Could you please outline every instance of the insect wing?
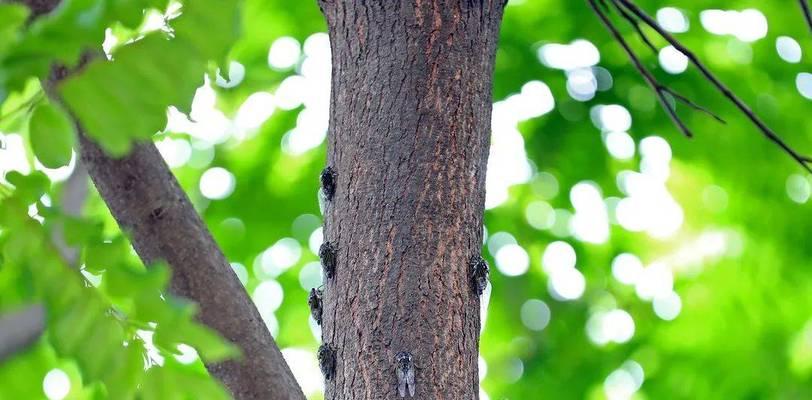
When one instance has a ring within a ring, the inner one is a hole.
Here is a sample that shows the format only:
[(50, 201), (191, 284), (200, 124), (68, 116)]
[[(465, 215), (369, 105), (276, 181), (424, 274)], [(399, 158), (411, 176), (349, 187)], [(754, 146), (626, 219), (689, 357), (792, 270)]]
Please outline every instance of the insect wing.
[(405, 381), (408, 385), (409, 393), (411, 397), (414, 397), (416, 388), (415, 385), (415, 381), (414, 370), (415, 369), (411, 368), (406, 372)]

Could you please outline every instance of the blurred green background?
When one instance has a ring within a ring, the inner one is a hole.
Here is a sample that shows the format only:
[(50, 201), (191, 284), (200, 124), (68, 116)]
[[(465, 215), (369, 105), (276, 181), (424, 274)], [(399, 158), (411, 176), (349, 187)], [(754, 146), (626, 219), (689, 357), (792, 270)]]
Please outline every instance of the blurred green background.
[[(658, 39), (659, 54), (651, 54), (623, 21), (617, 21), (644, 61), (663, 82), (723, 116), (726, 126), (681, 105), (677, 110), (697, 136), (691, 140), (679, 135), (641, 78), (584, 1), (510, 0), (504, 17), (494, 79), (493, 133), (489, 167), (484, 254), (492, 266), (492, 287), (485, 292), (480, 367), (483, 399), (812, 399), (812, 244), (807, 234), (812, 231), (812, 179), (709, 86), (683, 56)], [(317, 177), (324, 165), (330, 76), (329, 43), (316, 1), (245, 1), (242, 36), (231, 52), (229, 76), (198, 89), (190, 116), (171, 110), (168, 128), (154, 139), (252, 296), (309, 398), (321, 399), (321, 377), (315, 360), (318, 333), (307, 307), (307, 292), (321, 281), (316, 252), (321, 241)], [(638, 2), (689, 47), (772, 127), (797, 148), (812, 150), (810, 32), (795, 1), (694, 0), (677, 2), (645, 1)], [(0, 171), (35, 169), (25, 132), (3, 132)], [(85, 214), (104, 217), (108, 231), (116, 227), (95, 191), (86, 202)], [(83, 398), (77, 374), (69, 372), (70, 390), (58, 395)], [(53, 181), (63, 181), (73, 168), (46, 171)], [(45, 366), (30, 379), (39, 379), (54, 366)]]

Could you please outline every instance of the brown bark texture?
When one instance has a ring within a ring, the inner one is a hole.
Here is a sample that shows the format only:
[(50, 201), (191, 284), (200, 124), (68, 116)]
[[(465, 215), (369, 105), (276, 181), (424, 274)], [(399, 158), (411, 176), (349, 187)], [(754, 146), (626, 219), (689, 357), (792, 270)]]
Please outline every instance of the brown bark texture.
[(98, 190), (120, 227), (131, 235), (131, 241), (140, 258), (148, 265), (163, 260), (172, 268), (171, 293), (194, 300), (201, 308), (197, 319), (241, 348), (243, 356), (238, 360), (206, 365), (209, 372), (224, 384), (235, 399), (304, 399), (304, 395), (295, 380), (258, 311), (208, 230), (153, 143), (137, 144), (129, 155), (121, 159), (112, 159), (87, 137), (81, 136), (81, 158)]
[(472, 284), (469, 260), (481, 251), (486, 171), (491, 121), (493, 64), (504, 3), (500, 0), (319, 1), (328, 23), (333, 65), (327, 164), (336, 172), (335, 194), (325, 207), (325, 239), (336, 248), (336, 272), (324, 284), (322, 341), (335, 351), (336, 371), (326, 382), (326, 399), (399, 399), (395, 357), (401, 352), (411, 352), (415, 366), (416, 399), (478, 399), (477, 361), (480, 325), (480, 300)]
[[(210, 373), (225, 385), (235, 399), (304, 400), (304, 396), (258, 311), (207, 228), (153, 143), (136, 144), (130, 154), (120, 159), (111, 158), (93, 141), (80, 133), (80, 151), (81, 159), (100, 194), (123, 231), (131, 235), (131, 243), (146, 266), (164, 260), (171, 268), (172, 273), (170, 290), (173, 294), (191, 299), (199, 305), (199, 320), (239, 347), (242, 352), (242, 359), (206, 365)], [(46, 14), (56, 8), (60, 0), (25, 0), (35, 17)], [(49, 96), (59, 102), (54, 86), (70, 74), (64, 67), (54, 67), (50, 81), (46, 85)], [(82, 131), (80, 121), (75, 121), (78, 131)]]

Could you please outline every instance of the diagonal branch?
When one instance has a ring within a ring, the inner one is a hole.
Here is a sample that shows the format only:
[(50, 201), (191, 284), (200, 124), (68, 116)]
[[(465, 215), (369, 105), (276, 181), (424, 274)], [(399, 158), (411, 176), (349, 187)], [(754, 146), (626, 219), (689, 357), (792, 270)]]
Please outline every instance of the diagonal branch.
[(806, 22), (810, 29), (811, 31), (812, 29), (812, 12), (808, 3), (808, 0), (799, 0), (799, 3), (803, 13)]
[[(725, 97), (730, 101), (771, 141), (777, 145), (801, 165), (808, 172), (812, 173), (812, 167), (809, 157), (802, 155), (790, 146), (782, 139), (770, 128), (737, 96), (725, 85), (702, 63), (697, 56), (666, 31), (650, 16), (641, 9), (631, 0), (611, 0), (619, 3), (647, 25), (653, 29), (672, 46), (686, 56), (693, 65), (697, 67), (703, 76)], [(588, 0), (592, 3), (594, 0)]]
[[(60, 205), (63, 214), (70, 216), (80, 216), (88, 196), (88, 173), (83, 163), (77, 158), (75, 165), (74, 170), (64, 184), (61, 195)], [(62, 258), (68, 266), (75, 267), (79, 256), (79, 248), (69, 245), (65, 238), (65, 227), (64, 223), (58, 223), (51, 235), (52, 242)]]
[[(643, 31), (640, 25), (640, 21), (620, 4), (619, 4), (617, 0), (610, 0), (612, 4), (623, 18), (631, 25), (633, 26), (640, 38), (655, 55), (658, 55), (658, 51), (646, 34)], [(720, 117), (708, 109), (697, 104), (685, 96), (664, 85), (660, 85), (662, 90), (671, 95), (675, 101), (678, 101), (694, 109), (710, 116), (719, 122), (725, 124), (726, 122)]]
[(626, 53), (635, 67), (656, 95), (658, 100), (673, 122), (684, 135), (691, 138), (693, 135), (689, 128), (682, 121), (670, 103), (666, 95), (671, 93), (664, 85), (660, 84), (650, 71), (645, 67), (618, 30), (606, 14), (598, 5), (595, 0), (588, 0), (591, 7)]
[(726, 121), (716, 114), (708, 109), (697, 104), (688, 98), (671, 89), (667, 87), (662, 88), (678, 101), (696, 110), (706, 114), (721, 123), (726, 125)]
[(25, 349), (36, 341), (43, 334), (45, 327), (45, 310), (41, 304), (32, 304), (21, 309), (6, 314), (0, 315), (0, 362), (16, 353)]
[[(146, 266), (164, 260), (172, 267), (171, 290), (174, 294), (194, 300), (200, 307), (199, 320), (239, 347), (244, 355), (241, 359), (206, 365), (210, 373), (224, 384), (235, 399), (304, 400), (304, 395), (256, 307), (184, 191), (152, 142), (137, 143), (129, 155), (119, 159), (111, 158), (94, 142), (84, 135), (80, 121), (75, 120), (80, 140), (79, 151), (81, 159), (98, 191), (122, 230), (130, 234), (132, 245)], [(63, 67), (53, 66), (50, 78), (43, 85), (50, 100), (60, 102), (55, 87), (72, 72)], [(21, 0), (32, 9), (33, 16), (45, 15), (57, 6), (61, 0)]]
[(621, 16), (635, 29), (637, 33), (640, 38), (652, 52), (656, 55), (658, 54), (658, 50), (645, 33), (642, 29), (638, 20), (625, 9), (619, 6), (615, 0), (611, 0), (613, 5), (615, 6)]

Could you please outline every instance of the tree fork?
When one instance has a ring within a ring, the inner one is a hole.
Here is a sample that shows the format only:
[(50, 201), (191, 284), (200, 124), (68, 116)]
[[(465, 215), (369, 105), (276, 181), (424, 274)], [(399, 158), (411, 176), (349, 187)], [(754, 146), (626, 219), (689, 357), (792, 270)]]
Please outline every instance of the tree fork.
[[(235, 399), (304, 400), (304, 396), (261, 316), (204, 223), (153, 143), (136, 143), (128, 155), (120, 159), (111, 158), (94, 142), (80, 133), (79, 152), (93, 182), (122, 230), (131, 235), (131, 243), (146, 266), (165, 260), (172, 269), (170, 289), (174, 294), (191, 299), (199, 305), (198, 320), (238, 346), (242, 352), (242, 359), (206, 365), (210, 373), (224, 384)], [(35, 18), (46, 14), (58, 6), (60, 0), (24, 0)], [(69, 75), (69, 71), (63, 67), (54, 67), (50, 80), (43, 85), (51, 98), (58, 102), (55, 86)], [(80, 122), (75, 120), (78, 131), (82, 131)]]
[(322, 340), (334, 352), (335, 370), (326, 385), (326, 399), (388, 399), (398, 397), (398, 353), (409, 353), (414, 364), (416, 399), (478, 399), (477, 361), (480, 325), (480, 303), (470, 261), (481, 252), (486, 169), (490, 137), (493, 65), (504, 0), (406, 0), (399, 2), (319, 1), (328, 24), (333, 63), (327, 164), (335, 173), (335, 191), (325, 208), (325, 239), (335, 247), (335, 269), (324, 285)]

